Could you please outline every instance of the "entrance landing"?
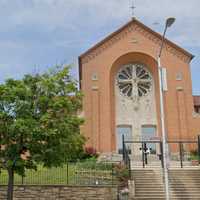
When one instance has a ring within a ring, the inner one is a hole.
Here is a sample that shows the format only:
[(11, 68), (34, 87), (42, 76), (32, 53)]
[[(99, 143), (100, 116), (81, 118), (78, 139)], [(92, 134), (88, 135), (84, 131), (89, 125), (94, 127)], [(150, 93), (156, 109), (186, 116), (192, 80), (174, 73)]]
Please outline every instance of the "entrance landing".
[[(161, 163), (161, 162), (156, 161), (152, 161), (147, 164), (145, 164), (144, 167), (142, 161), (131, 161), (131, 170), (141, 168), (146, 168), (148, 169), (153, 168), (151, 169), (156, 168), (162, 168)], [(200, 166), (193, 166), (191, 162), (189, 161), (185, 161), (183, 164), (183, 168), (186, 169), (200, 169)], [(169, 167), (169, 169), (172, 169), (181, 168), (180, 161), (171, 161)]]

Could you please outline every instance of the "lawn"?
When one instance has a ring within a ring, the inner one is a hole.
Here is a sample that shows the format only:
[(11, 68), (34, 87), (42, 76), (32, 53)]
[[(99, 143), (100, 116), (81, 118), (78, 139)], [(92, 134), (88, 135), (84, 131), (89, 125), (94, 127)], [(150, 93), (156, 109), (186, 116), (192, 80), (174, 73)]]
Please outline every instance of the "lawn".
[[(45, 168), (39, 165), (37, 171), (33, 170), (26, 170), (26, 176), (25, 176), (22, 181), (22, 177), (16, 174), (15, 175), (15, 184), (21, 184), (23, 180), (24, 185), (25, 184), (66, 184), (72, 181), (72, 179), (75, 173), (75, 167), (69, 163), (68, 168), (67, 165), (65, 165), (61, 168), (62, 167), (56, 168)], [(1, 171), (0, 178), (0, 184), (7, 184), (8, 179), (7, 172), (5, 171)]]
[[(62, 167), (56, 168), (55, 167), (51, 168), (45, 168), (39, 165), (37, 171), (33, 170), (26, 170), (26, 176), (22, 178), (22, 177), (16, 174), (15, 173), (15, 177), (14, 181), (15, 185), (21, 184), (38, 185), (40, 184), (45, 185), (83, 185), (106, 184), (113, 184), (115, 180), (113, 175), (113, 171), (110, 165), (109, 166), (100, 164), (98, 164), (91, 162), (81, 162), (79, 163), (72, 163), (66, 164)], [(8, 181), (7, 171), (3, 170), (2, 170), (0, 174), (0, 185), (6, 185)]]

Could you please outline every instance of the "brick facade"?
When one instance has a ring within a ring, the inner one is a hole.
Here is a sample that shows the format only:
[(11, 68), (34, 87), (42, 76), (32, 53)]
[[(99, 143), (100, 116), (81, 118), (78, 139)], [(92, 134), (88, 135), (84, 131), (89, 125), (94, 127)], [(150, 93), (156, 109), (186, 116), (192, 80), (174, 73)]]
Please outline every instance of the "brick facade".
[[(115, 118), (116, 112), (115, 103), (114, 80), (116, 73), (122, 65), (132, 62), (141, 62), (148, 66), (149, 70), (153, 76), (155, 84), (155, 95), (157, 118), (157, 135), (161, 136), (160, 119), (159, 88), (157, 64), (157, 57), (161, 42), (161, 36), (135, 19), (133, 19), (120, 29), (112, 34), (79, 57), (79, 63), (80, 81), (81, 89), (84, 94), (83, 109), (83, 115), (85, 118), (85, 124), (82, 131), (88, 140), (88, 146), (92, 146), (101, 152), (112, 152), (116, 151), (116, 123)], [(170, 140), (183, 139), (191, 140), (195, 139), (200, 132), (200, 116), (195, 113), (192, 92), (192, 84), (190, 68), (190, 62), (194, 56), (168, 40), (166, 39), (161, 59), (161, 65), (167, 69), (167, 77), (168, 91), (165, 92), (164, 97), (165, 117), (166, 131)]]

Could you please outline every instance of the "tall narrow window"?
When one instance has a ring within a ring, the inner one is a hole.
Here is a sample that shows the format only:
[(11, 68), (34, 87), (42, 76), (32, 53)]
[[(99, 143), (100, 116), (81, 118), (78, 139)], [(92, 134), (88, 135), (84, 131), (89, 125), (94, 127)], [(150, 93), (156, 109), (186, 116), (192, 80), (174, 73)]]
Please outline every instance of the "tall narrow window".
[[(150, 125), (146, 125), (142, 126), (142, 139), (143, 141), (147, 141), (154, 140), (154, 139), (156, 135), (156, 126)], [(151, 143), (147, 143), (147, 148), (150, 148), (151, 149), (151, 153), (156, 153), (156, 144)]]
[[(129, 141), (132, 140), (132, 127), (129, 125), (119, 125), (117, 128), (117, 152), (121, 154), (122, 152), (122, 137), (124, 134), (125, 141)], [(130, 153), (131, 150), (130, 145), (127, 144), (126, 146), (129, 150)]]

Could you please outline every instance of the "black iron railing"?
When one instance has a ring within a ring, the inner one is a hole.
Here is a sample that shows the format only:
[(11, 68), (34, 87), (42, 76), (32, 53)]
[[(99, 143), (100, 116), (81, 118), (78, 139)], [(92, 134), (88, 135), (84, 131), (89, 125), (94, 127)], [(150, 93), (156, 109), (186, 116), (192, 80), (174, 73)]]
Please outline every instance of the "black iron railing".
[[(181, 140), (169, 141), (171, 140), (167, 141), (167, 143), (168, 145), (173, 144), (171, 145), (175, 144), (173, 145), (178, 145), (178, 149), (179, 153), (180, 165), (182, 169), (184, 166), (184, 154), (185, 150), (184, 149), (184, 145), (193, 145), (193, 146), (192, 150), (193, 149), (196, 149), (197, 158), (200, 165), (200, 137), (199, 135), (197, 141)], [(194, 145), (197, 145), (197, 148), (198, 149), (194, 148)]]
[[(57, 167), (47, 168), (40, 166), (39, 165), (37, 171), (27, 169), (24, 177), (15, 174), (14, 185), (73, 185), (83, 186), (104, 185), (117, 185), (118, 181), (115, 172), (115, 167), (111, 162), (105, 163), (99, 163), (91, 161), (82, 161), (74, 163), (70, 162), (65, 164), (61, 167)], [(1, 169), (0, 174), (0, 185), (7, 185), (8, 179), (7, 171)]]
[(126, 144), (141, 144), (141, 148), (139, 150), (143, 153), (141, 154), (142, 158), (142, 164), (143, 168), (148, 164), (148, 160), (147, 158), (149, 153), (150, 153), (149, 151), (153, 149), (147, 147), (148, 144), (160, 144), (160, 153), (158, 155), (160, 162), (161, 160), (161, 165), (163, 168), (163, 152), (162, 141), (156, 140), (143, 140), (141, 141), (124, 141), (126, 147)]
[[(168, 147), (172, 147), (171, 153), (172, 155), (175, 151), (176, 153), (177, 161), (180, 161), (180, 167), (183, 168), (184, 166), (185, 157), (185, 153), (189, 153), (189, 155), (191, 159), (192, 155), (191, 151), (193, 150), (200, 165), (200, 134), (197, 139), (198, 140), (168, 140), (167, 143)], [(141, 144), (141, 148), (140, 149), (142, 153), (142, 155), (141, 153), (142, 159), (143, 167), (148, 164), (148, 159), (147, 159), (149, 152), (149, 148), (147, 148), (147, 144), (159, 144), (160, 148), (159, 154), (157, 154), (161, 163), (162, 168), (163, 166), (163, 144), (161, 140), (148, 140), (136, 141), (126, 140), (125, 142), (124, 136), (122, 136), (123, 150), (123, 160), (127, 167), (129, 167), (130, 163), (130, 159), (126, 144)], [(188, 152), (185, 151), (185, 146), (190, 146)], [(173, 146), (174, 146), (176, 150), (173, 150)], [(133, 151), (132, 154), (134, 153)]]

